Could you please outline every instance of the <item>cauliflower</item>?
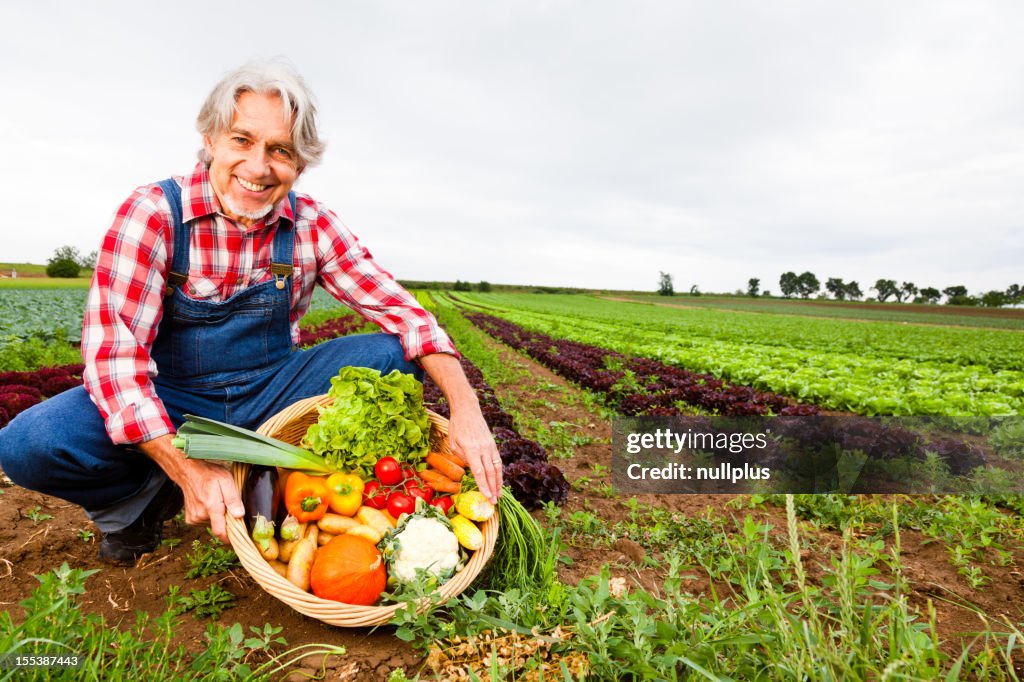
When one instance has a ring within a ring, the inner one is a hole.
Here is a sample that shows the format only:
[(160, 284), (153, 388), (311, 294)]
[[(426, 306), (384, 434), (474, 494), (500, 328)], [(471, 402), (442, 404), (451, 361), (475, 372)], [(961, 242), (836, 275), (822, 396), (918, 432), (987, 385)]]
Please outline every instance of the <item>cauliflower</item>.
[(461, 562), (461, 554), (458, 541), (445, 517), (427, 513), (413, 515), (404, 519), (400, 527), (391, 535), (384, 553), (389, 565), (389, 576), (399, 583), (413, 582), (416, 578), (417, 569), (426, 570), (443, 582), (452, 576)]

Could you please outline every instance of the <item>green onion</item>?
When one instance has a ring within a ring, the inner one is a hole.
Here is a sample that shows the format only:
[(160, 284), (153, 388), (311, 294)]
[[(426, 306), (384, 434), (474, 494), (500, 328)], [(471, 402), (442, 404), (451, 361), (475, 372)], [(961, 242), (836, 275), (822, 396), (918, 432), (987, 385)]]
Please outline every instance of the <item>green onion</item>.
[(293, 445), (250, 430), (194, 415), (185, 415), (186, 420), (172, 442), (190, 458), (228, 461), (285, 468), (315, 474), (332, 474), (337, 470), (324, 458)]
[(508, 487), (503, 486), (497, 507), (499, 518), (499, 532), (494, 551), (480, 583), (502, 592), (515, 588), (526, 591), (545, 590), (554, 578), (557, 559), (557, 549), (554, 553), (545, 541), (544, 534), (538, 523), (512, 494)]

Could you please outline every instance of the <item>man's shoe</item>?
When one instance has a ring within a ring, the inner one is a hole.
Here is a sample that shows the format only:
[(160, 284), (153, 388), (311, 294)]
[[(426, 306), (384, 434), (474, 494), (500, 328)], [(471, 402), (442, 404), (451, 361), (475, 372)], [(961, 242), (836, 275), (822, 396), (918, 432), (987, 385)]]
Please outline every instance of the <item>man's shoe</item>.
[(163, 522), (174, 517), (183, 508), (183, 495), (181, 489), (168, 478), (156, 495), (136, 521), (120, 531), (105, 533), (101, 541), (98, 557), (102, 562), (124, 566), (133, 566), (143, 554), (154, 551), (161, 542)]

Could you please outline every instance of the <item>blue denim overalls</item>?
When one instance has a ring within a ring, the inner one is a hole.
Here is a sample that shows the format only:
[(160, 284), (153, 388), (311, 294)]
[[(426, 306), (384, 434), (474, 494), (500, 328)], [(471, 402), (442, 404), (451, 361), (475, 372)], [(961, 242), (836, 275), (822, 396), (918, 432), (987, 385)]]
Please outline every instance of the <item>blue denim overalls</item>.
[[(219, 303), (190, 299), (181, 288), (188, 278), (190, 231), (181, 221), (181, 188), (169, 179), (160, 184), (171, 207), (175, 241), (164, 314), (150, 353), (159, 370), (153, 384), (176, 428), (186, 414), (196, 414), (252, 429), (295, 401), (327, 392), (331, 379), (343, 365), (371, 367), (386, 373), (395, 368), (422, 378), (422, 369), (404, 358), (404, 352), (396, 337), (384, 333), (343, 336), (302, 351), (293, 348), (289, 323), (294, 227), (281, 220), (273, 241), (273, 279), (248, 288)], [(136, 448), (112, 445), (99, 412), (82, 386), (41, 402), (22, 413), (0, 431), (0, 466), (16, 484), (81, 505), (103, 533), (117, 531), (135, 521), (166, 479), (164, 472)], [(296, 217), (293, 194), (288, 195)]]
[[(156, 380), (158, 396), (162, 385), (188, 386), (191, 391), (207, 395), (216, 402), (222, 402), (225, 413), (216, 419), (229, 421), (231, 403), (246, 399), (255, 379), (286, 360), (293, 350), (290, 327), (290, 315), (294, 229), (283, 219), (279, 221), (272, 247), (272, 279), (249, 287), (222, 301), (214, 302), (190, 298), (185, 292), (189, 270), (190, 226), (183, 224), (180, 188), (170, 179), (159, 183), (171, 206), (174, 236), (173, 259), (164, 301), (164, 313), (150, 355), (161, 370)], [(296, 213), (294, 192), (289, 192), (288, 199), (294, 217)]]

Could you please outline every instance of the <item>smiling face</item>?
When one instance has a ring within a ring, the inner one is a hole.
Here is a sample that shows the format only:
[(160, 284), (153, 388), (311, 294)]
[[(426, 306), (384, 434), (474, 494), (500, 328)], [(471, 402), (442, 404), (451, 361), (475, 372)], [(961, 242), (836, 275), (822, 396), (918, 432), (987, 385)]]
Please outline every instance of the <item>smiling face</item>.
[(211, 184), (225, 214), (238, 222), (248, 226), (270, 213), (275, 205), (287, 195), (301, 171), (291, 137), (291, 117), (286, 115), (282, 101), (278, 97), (246, 92), (237, 99), (236, 112), (230, 127), (213, 137), (204, 137), (204, 148), (211, 158), (209, 169)]

